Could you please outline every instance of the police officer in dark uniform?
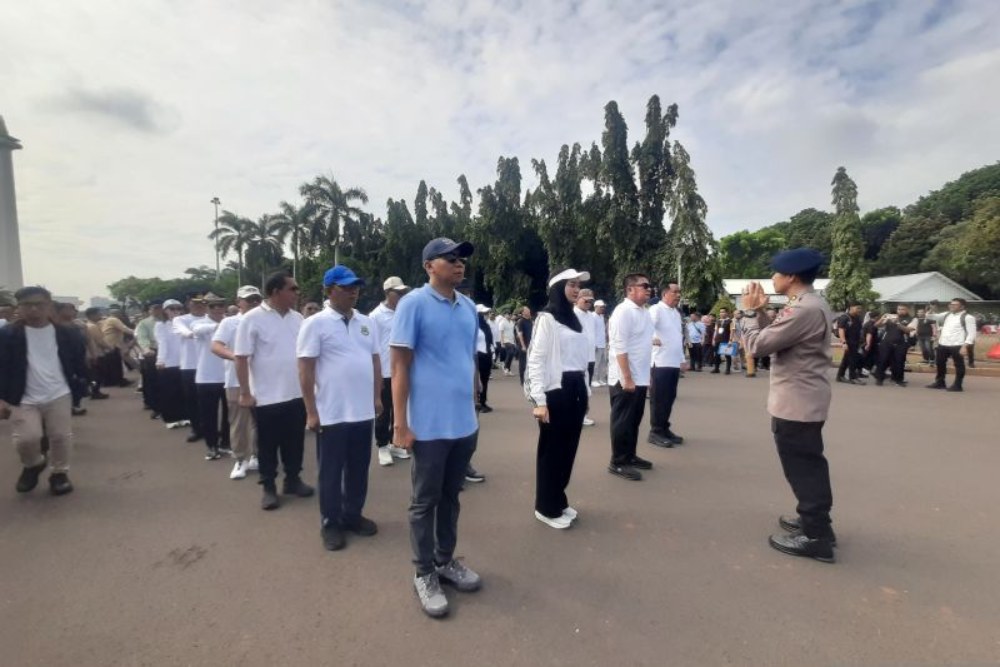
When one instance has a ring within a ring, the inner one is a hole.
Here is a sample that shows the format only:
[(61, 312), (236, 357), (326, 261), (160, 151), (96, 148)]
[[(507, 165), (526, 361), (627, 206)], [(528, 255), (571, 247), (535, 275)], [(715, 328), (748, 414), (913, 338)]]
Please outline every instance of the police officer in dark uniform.
[(882, 386), (886, 375), (886, 368), (890, 369), (891, 379), (895, 385), (902, 387), (907, 385), (904, 377), (906, 356), (916, 329), (916, 325), (906, 305), (898, 305), (896, 315), (890, 314), (883, 315), (878, 324), (883, 331), (879, 344), (878, 355), (878, 362), (875, 374), (877, 386)]
[(745, 318), (743, 340), (748, 354), (772, 357), (768, 411), (772, 417), (772, 431), (784, 473), (797, 499), (798, 517), (779, 517), (779, 525), (788, 533), (769, 537), (769, 544), (778, 551), (830, 563), (835, 561), (833, 548), (836, 542), (830, 519), (832, 500), (828, 464), (823, 452), (822, 428), (827, 418), (831, 397), (831, 387), (828, 374), (832, 362), (830, 340), (833, 315), (826, 301), (813, 289), (812, 285), (824, 260), (819, 252), (805, 247), (777, 254), (772, 262), (775, 291), (789, 298), (786, 307), (773, 317), (765, 309), (769, 298), (759, 283), (751, 283), (744, 291), (742, 298), (743, 309), (755, 312), (755, 317)]

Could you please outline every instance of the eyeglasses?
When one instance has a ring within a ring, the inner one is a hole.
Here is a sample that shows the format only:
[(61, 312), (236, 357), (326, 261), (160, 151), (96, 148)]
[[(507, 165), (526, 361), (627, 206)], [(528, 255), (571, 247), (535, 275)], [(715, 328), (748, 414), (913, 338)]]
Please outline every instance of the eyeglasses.
[(451, 264), (462, 263), (463, 265), (467, 264), (467, 259), (459, 256), (453, 253), (449, 253), (449, 254), (437, 256), (435, 259), (441, 259)]

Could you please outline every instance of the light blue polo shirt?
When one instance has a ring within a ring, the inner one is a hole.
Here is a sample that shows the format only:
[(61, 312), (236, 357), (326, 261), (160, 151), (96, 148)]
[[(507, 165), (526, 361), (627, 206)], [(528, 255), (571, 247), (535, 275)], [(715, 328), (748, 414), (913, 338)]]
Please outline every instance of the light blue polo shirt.
[(403, 297), (397, 306), (390, 342), (390, 346), (410, 348), (414, 353), (410, 369), (410, 392), (408, 404), (408, 423), (417, 440), (456, 439), (472, 435), (478, 428), (474, 405), (474, 365), (478, 320), (473, 300), (457, 292), (455, 302), (449, 301), (427, 284)]

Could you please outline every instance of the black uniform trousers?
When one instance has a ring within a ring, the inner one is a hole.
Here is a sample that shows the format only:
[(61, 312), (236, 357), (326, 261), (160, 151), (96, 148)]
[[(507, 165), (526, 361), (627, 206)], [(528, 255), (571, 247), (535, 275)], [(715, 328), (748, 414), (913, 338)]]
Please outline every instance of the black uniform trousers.
[(703, 348), (702, 343), (691, 343), (689, 355), (690, 355), (691, 367), (692, 371), (701, 371), (703, 367)]
[(230, 427), (228, 411), (228, 403), (224, 383), (200, 383), (196, 385), (199, 409), (199, 415), (206, 446), (210, 451), (219, 448), (230, 449)]
[(858, 352), (858, 347), (860, 343), (857, 341), (848, 341), (843, 349), (843, 357), (837, 372), (837, 378), (844, 378), (846, 374), (852, 380), (857, 379), (859, 375), (860, 365), (860, 356)]
[(203, 431), (201, 423), (197, 389), (195, 380), (196, 374), (196, 369), (182, 369), (180, 372), (182, 377), (183, 399), (185, 405), (187, 416), (191, 423), (191, 428), (192, 434), (199, 437), (203, 437)]
[(651, 433), (660, 436), (666, 436), (670, 432), (670, 419), (674, 402), (676, 398), (680, 372), (680, 368), (656, 367), (652, 369), (652, 385), (656, 388), (652, 395), (651, 406)]
[(479, 397), (481, 406), (487, 406), (488, 386), (492, 369), (492, 358), (490, 354), (486, 353), (477, 353), (479, 378), (480, 378), (481, 389)]
[(366, 420), (358, 422), (345, 422), (322, 426), (317, 434), (317, 448), (319, 503), (323, 525), (356, 525), (360, 518), (366, 501), (368, 489), (368, 474), (371, 457), (371, 445), (373, 430), (373, 420)]
[(382, 378), (381, 399), (383, 410), (381, 414), (376, 417), (374, 424), (375, 440), (376, 446), (381, 447), (391, 444), (393, 435), (393, 409), (391, 383), (391, 377)]
[(901, 383), (904, 379), (904, 372), (905, 362), (908, 346), (905, 341), (893, 344), (880, 342), (878, 352), (878, 362), (875, 375), (877, 380), (884, 381), (887, 367), (890, 370), (892, 381)]
[(954, 381), (954, 385), (961, 388), (966, 372), (965, 363), (961, 351), (961, 346), (946, 346), (938, 345), (936, 352), (936, 383), (944, 383), (946, 379), (947, 362), (950, 358), (954, 363), (956, 375)]
[(159, 401), (159, 409), (163, 422), (167, 424), (181, 421), (188, 418), (186, 407), (183, 397), (183, 393), (181, 370), (177, 367), (162, 368), (157, 370)]
[(634, 392), (623, 391), (620, 382), (609, 388), (609, 394), (611, 406), (610, 426), (612, 445), (612, 453), (611, 462), (618, 465), (628, 465), (635, 456), (640, 427), (643, 419), (646, 404), (647, 386), (637, 386)]
[(797, 509), (804, 534), (811, 538), (826, 538), (832, 535), (830, 512), (833, 505), (828, 463), (823, 453), (824, 447), (822, 436), (823, 422), (799, 422), (772, 417), (772, 430), (778, 453), (785, 476), (798, 502)]
[(306, 413), (303, 399), (298, 398), (293, 400), (254, 408), (258, 437), (258, 454), (260, 483), (267, 486), (273, 485), (278, 473), (279, 456), (284, 469), (286, 480), (298, 478), (302, 470)]
[(159, 404), (159, 383), (157, 377), (156, 360), (155, 355), (150, 356), (144, 355), (140, 363), (140, 373), (142, 380), (142, 388), (144, 405), (149, 408), (155, 413), (161, 412)]
[(571, 478), (589, 400), (585, 374), (581, 372), (563, 372), (561, 387), (545, 393), (549, 416), (549, 423), (539, 422), (539, 432), (536, 461), (536, 490), (535, 509), (545, 517), (558, 518), (568, 505), (566, 490)]

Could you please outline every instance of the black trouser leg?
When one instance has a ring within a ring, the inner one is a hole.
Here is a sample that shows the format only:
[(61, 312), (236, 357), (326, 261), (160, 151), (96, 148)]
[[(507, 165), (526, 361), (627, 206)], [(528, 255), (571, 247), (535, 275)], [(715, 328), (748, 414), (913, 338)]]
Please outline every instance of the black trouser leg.
[(975, 367), (975, 344), (967, 346), (966, 353), (968, 360), (968, 365), (971, 369)]
[(828, 463), (823, 452), (822, 428), (825, 422), (797, 422), (772, 417), (772, 431), (784, 473), (798, 502), (797, 508), (804, 534), (811, 538), (830, 537), (832, 533), (830, 515), (832, 504), (832, 492), (830, 483)]
[(158, 394), (158, 387), (157, 374), (155, 364), (155, 357), (148, 356), (144, 356), (140, 363), (140, 372), (142, 379), (144, 404), (155, 412), (161, 412), (159, 405)]
[(892, 351), (892, 358), (891, 363), (893, 381), (898, 382), (903, 382), (905, 374), (905, 364), (908, 347), (904, 342), (893, 346)]
[(392, 442), (393, 428), (393, 408), (391, 388), (391, 378), (383, 378), (381, 390), (381, 398), (383, 409), (382, 414), (376, 417), (374, 426), (375, 434), (375, 442), (378, 447), (382, 447), (388, 445)]
[(504, 367), (506, 371), (510, 371), (510, 369), (516, 353), (516, 347), (512, 344), (505, 344), (504, 359)]
[(857, 358), (857, 353), (855, 345), (851, 343), (848, 343), (843, 349), (843, 357), (837, 372), (837, 378), (844, 378), (846, 373), (852, 381), (858, 377), (857, 367), (858, 365)]
[(526, 370), (526, 365), (527, 361), (526, 350), (522, 349), (519, 349), (518, 353), (518, 357), (519, 375), (520, 383), (523, 387), (524, 382), (524, 378)]
[(620, 383), (616, 383), (609, 391), (611, 406), (611, 414), (610, 425), (612, 445), (612, 463), (620, 465), (627, 465), (635, 456), (639, 430), (645, 410), (647, 386), (637, 386), (634, 392), (625, 392), (621, 387)]
[(373, 420), (361, 421), (322, 426), (317, 436), (317, 449), (319, 501), (323, 525), (331, 524), (335, 525), (356, 523), (360, 517), (367, 498), (368, 482), (368, 473), (371, 457), (371, 445), (373, 430)]
[(545, 393), (549, 415), (549, 423), (539, 423), (539, 432), (536, 461), (536, 491), (535, 510), (550, 518), (559, 517), (568, 505), (565, 491), (570, 481), (582, 429), (582, 421), (588, 409), (588, 396), (583, 373), (563, 373), (562, 388)]
[(878, 348), (877, 361), (875, 373), (877, 381), (884, 381), (886, 373), (886, 369), (890, 367), (893, 354), (893, 346), (885, 343), (879, 343)]
[(480, 397), (480, 406), (487, 406), (488, 387), (492, 366), (492, 361), (490, 355), (486, 353), (478, 353), (478, 369), (481, 386)]
[(691, 367), (693, 371), (700, 371), (703, 366), (703, 351), (701, 343), (692, 343), (690, 347), (690, 353)]
[(675, 401), (680, 374), (679, 368), (656, 367), (652, 369), (653, 378), (652, 383), (656, 389), (652, 397), (650, 428), (653, 435), (666, 436), (670, 431), (670, 419), (673, 405)]
[(937, 354), (936, 361), (936, 382), (943, 384), (946, 382), (946, 372), (948, 359), (951, 359), (955, 367), (956, 377), (955, 375), (954, 386), (961, 387), (966, 373), (965, 366), (965, 362), (962, 355), (960, 346), (945, 346), (939, 345), (936, 350)]
[(295, 400), (255, 408), (258, 436), (258, 451), (260, 482), (266, 485), (273, 484), (277, 477), (279, 455), (284, 468), (286, 479), (298, 477), (301, 472), (303, 459), (305, 419), (305, 408), (302, 399)]
[(172, 423), (181, 421), (185, 418), (182, 391), (182, 379), (180, 369), (173, 367), (158, 370), (160, 405), (161, 416), (164, 423)]
[[(223, 383), (201, 383), (196, 385), (199, 409), (199, 415), (206, 446), (210, 451), (219, 448), (220, 432), (220, 420), (222, 416), (222, 411), (227, 409), (226, 404)], [(228, 434), (228, 419), (225, 419), (225, 433)]]
[(191, 421), (191, 430), (193, 435), (201, 437), (203, 433), (200, 421), (200, 412), (198, 406), (197, 389), (195, 380), (196, 374), (196, 369), (181, 369), (181, 373), (183, 388), (183, 399), (186, 413), (185, 418)]

